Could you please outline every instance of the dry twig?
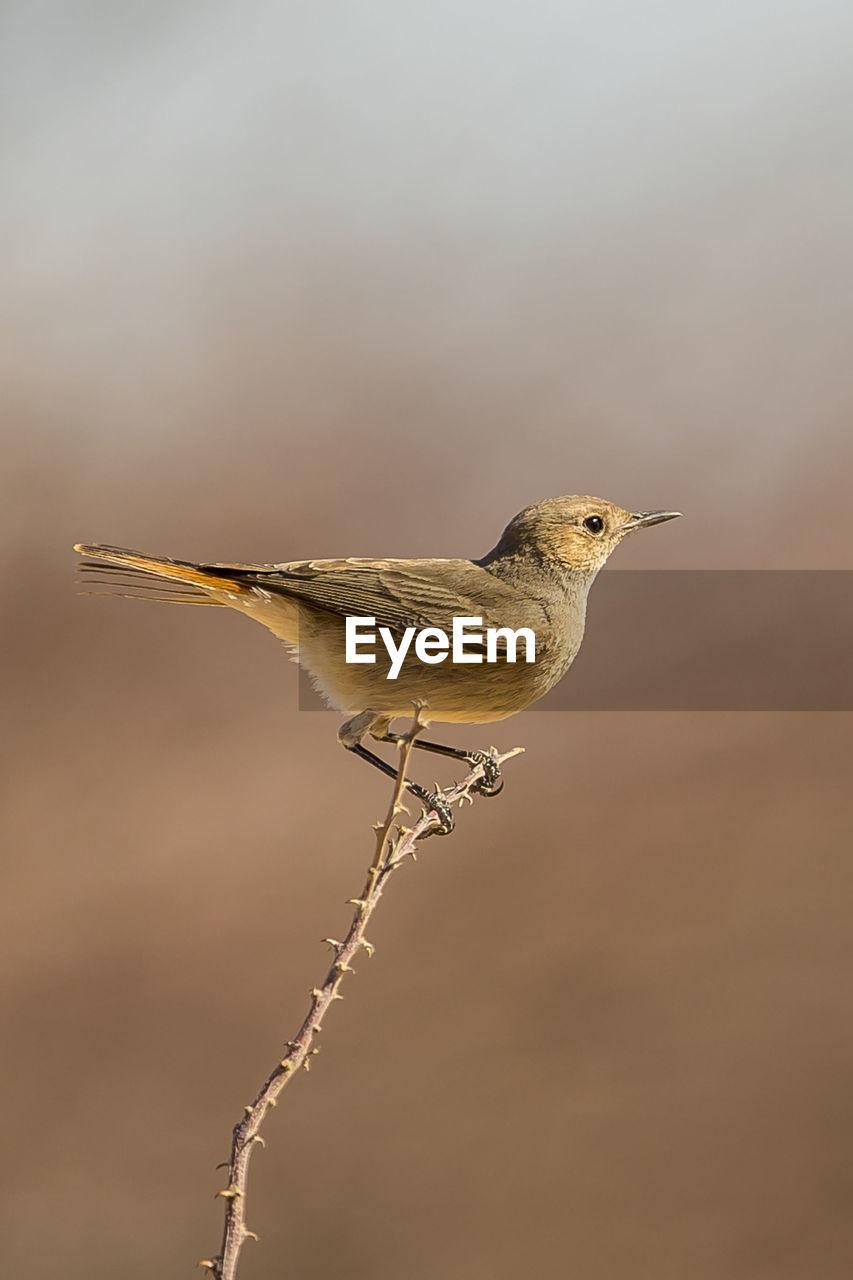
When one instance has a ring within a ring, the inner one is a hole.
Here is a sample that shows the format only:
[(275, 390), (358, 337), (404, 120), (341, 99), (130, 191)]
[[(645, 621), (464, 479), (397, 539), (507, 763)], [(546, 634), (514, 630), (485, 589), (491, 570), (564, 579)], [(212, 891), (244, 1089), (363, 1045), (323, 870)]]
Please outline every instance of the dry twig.
[[(320, 1051), (312, 1044), (332, 1003), (342, 998), (339, 988), (345, 975), (352, 970), (351, 962), (361, 949), (372, 955), (373, 948), (365, 936), (365, 929), (383, 893), (387, 880), (407, 856), (415, 856), (416, 844), (435, 824), (436, 816), (425, 811), (410, 829), (396, 822), (403, 809), (404, 780), (413, 743), (422, 726), (419, 708), (409, 731), (399, 739), (400, 763), (388, 812), (384, 822), (376, 825), (376, 847), (360, 897), (348, 900), (356, 908), (345, 939), (324, 938), (335, 954), (322, 985), (312, 989), (310, 1008), (294, 1040), (287, 1041), (287, 1051), (264, 1082), (253, 1102), (245, 1107), (243, 1117), (234, 1128), (228, 1170), (228, 1186), (216, 1194), (225, 1200), (225, 1217), (221, 1253), (200, 1263), (216, 1280), (235, 1280), (241, 1248), (247, 1238), (258, 1239), (245, 1225), (245, 1201), (250, 1158), (256, 1144), (265, 1142), (259, 1132), (268, 1110), (276, 1106), (278, 1096), (299, 1069), (309, 1070), (312, 1056)], [(473, 804), (472, 789), (485, 775), (485, 766), (479, 763), (459, 782), (436, 793), (448, 805), (468, 799)], [(494, 762), (500, 764), (524, 750), (515, 748), (503, 754), (489, 752)]]

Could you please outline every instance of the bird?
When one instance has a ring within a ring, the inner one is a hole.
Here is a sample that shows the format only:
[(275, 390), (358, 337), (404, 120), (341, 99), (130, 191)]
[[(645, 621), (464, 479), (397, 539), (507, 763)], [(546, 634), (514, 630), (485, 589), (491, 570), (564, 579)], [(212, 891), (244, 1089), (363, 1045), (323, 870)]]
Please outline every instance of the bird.
[[(342, 746), (392, 777), (397, 770), (364, 744), (365, 736), (380, 742), (400, 742), (390, 724), (420, 706), (420, 722), (483, 724), (503, 720), (534, 704), (563, 677), (578, 653), (584, 633), (588, 591), (610, 555), (628, 534), (680, 517), (678, 511), (631, 511), (586, 494), (547, 498), (523, 509), (510, 520), (493, 549), (479, 559), (321, 559), (265, 564), (200, 563), (150, 555), (105, 544), (76, 544), (84, 584), (102, 588), (92, 593), (231, 607), (262, 624), (283, 642), (306, 671), (326, 704), (347, 717), (337, 733)], [(414, 747), (482, 766), (481, 794), (497, 795), (503, 784), (491, 753), (463, 750), (415, 737)], [(406, 787), (435, 815), (440, 833), (453, 829), (452, 815), (437, 795), (406, 778)], [(363, 627), (374, 625), (387, 645), (371, 654), (347, 646), (355, 620)], [(441, 642), (461, 619), (464, 624), (481, 623), (455, 659)], [(509, 632), (534, 636), (534, 659), (520, 662)], [(417, 632), (427, 639), (413, 650), (410, 643), (394, 669), (392, 654)], [(491, 654), (483, 637), (489, 628), (496, 634)]]

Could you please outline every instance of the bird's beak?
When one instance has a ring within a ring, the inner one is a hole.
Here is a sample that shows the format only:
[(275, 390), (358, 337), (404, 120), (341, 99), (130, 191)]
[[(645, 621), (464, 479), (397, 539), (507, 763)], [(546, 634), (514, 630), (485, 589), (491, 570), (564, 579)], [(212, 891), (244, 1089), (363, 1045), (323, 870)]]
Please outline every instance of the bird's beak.
[(622, 525), (620, 531), (624, 533), (652, 526), (681, 516), (681, 512), (665, 511), (643, 512), (633, 513), (629, 521)]

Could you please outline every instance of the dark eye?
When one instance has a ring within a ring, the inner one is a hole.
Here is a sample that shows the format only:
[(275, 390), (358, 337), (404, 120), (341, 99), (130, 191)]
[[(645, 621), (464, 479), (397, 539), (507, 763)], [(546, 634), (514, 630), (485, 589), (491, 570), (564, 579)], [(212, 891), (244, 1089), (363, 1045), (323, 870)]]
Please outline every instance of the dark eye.
[(604, 527), (604, 521), (600, 516), (596, 515), (587, 516), (583, 521), (583, 526), (590, 532), (597, 535), (603, 531)]

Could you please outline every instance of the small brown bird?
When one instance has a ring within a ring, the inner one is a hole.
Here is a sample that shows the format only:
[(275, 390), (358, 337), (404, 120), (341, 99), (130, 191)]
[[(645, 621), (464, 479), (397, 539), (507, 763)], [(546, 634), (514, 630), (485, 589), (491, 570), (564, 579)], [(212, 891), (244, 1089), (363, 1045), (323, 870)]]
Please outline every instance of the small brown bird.
[[(338, 735), (344, 746), (392, 776), (396, 771), (362, 744), (366, 733), (380, 741), (398, 741), (389, 729), (393, 718), (411, 714), (414, 701), (423, 703), (422, 721), (485, 723), (509, 717), (539, 699), (563, 676), (578, 652), (583, 635), (588, 590), (607, 558), (628, 533), (678, 517), (678, 512), (659, 511), (633, 513), (591, 496), (568, 496), (543, 500), (523, 510), (510, 522), (494, 549), (481, 559), (365, 559), (315, 560), (265, 565), (200, 564), (150, 556), (105, 545), (76, 545), (75, 550), (97, 562), (80, 565), (86, 579), (108, 586), (107, 593), (175, 602), (229, 606), (260, 622), (288, 645), (327, 703), (348, 716)], [(500, 789), (499, 773), (490, 756), (416, 739), (417, 747), (486, 766), (482, 792), (496, 795)], [(410, 782), (409, 789), (437, 814), (444, 831), (452, 828), (452, 819), (433, 794)], [(525, 640), (525, 661), (518, 661), (520, 640)]]

